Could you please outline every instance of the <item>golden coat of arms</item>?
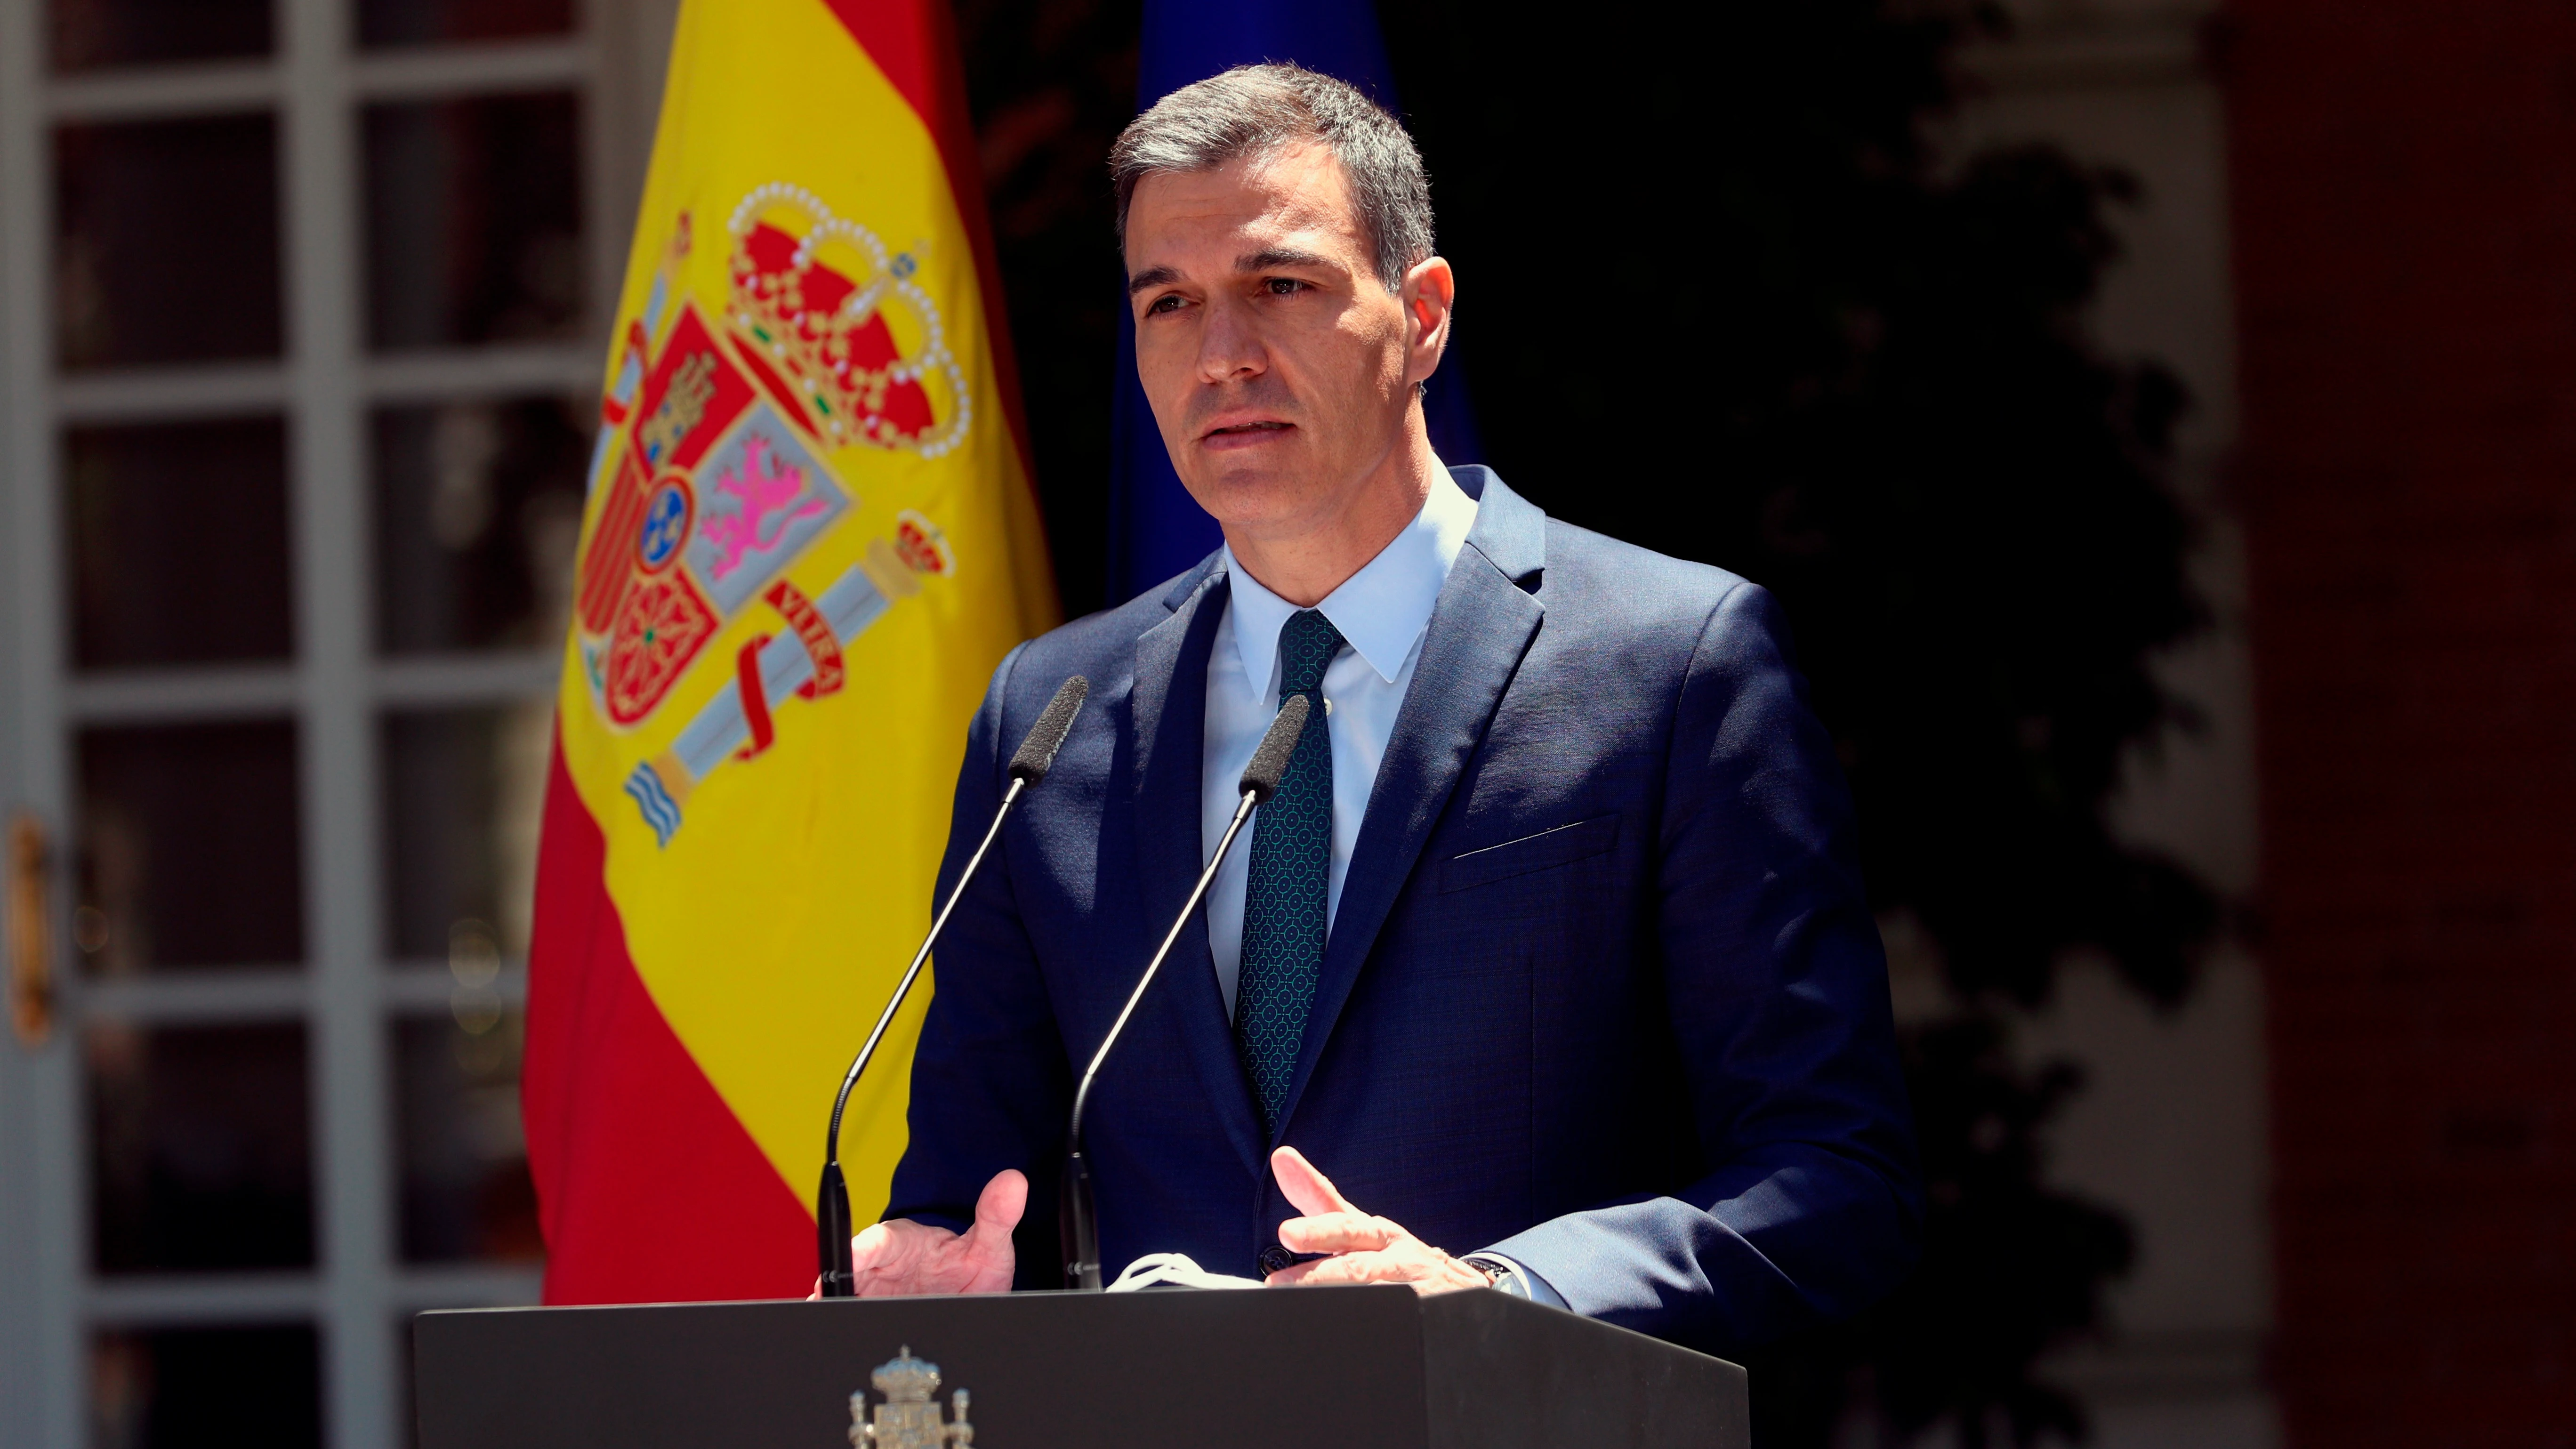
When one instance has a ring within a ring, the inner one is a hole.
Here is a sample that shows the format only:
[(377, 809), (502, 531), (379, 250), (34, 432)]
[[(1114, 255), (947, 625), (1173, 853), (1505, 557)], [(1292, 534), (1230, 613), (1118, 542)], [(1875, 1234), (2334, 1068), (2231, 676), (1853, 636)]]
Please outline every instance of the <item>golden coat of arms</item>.
[(907, 1344), (895, 1359), (873, 1370), (871, 1381), (886, 1401), (875, 1406), (871, 1417), (868, 1391), (862, 1390), (850, 1395), (851, 1426), (848, 1436), (853, 1449), (968, 1449), (975, 1437), (968, 1415), (970, 1395), (963, 1387), (951, 1392), (951, 1417), (943, 1417), (941, 1407), (933, 1398), (942, 1383), (938, 1366), (913, 1356)]
[(908, 508), (831, 583), (810, 596), (787, 578), (788, 566), (833, 528), (858, 500), (828, 459), (860, 446), (937, 458), (957, 447), (972, 424), (971, 394), (930, 295), (915, 279), (920, 264), (796, 186), (772, 182), (746, 195), (729, 221), (728, 303), (712, 318), (677, 287), (675, 268), (693, 247), (691, 221), (684, 213), (603, 404), (598, 483), (608, 491), (579, 562), (576, 603), (581, 656), (597, 709), (613, 729), (634, 729), (654, 715), (729, 622), (760, 609), (775, 625), (740, 643), (722, 681), (668, 748), (634, 769), (624, 788), (663, 845), (679, 827), (690, 795), (726, 761), (757, 759), (774, 739), (773, 711), (790, 699), (823, 700), (843, 687), (843, 651), (889, 609), (957, 566), (940, 528)]

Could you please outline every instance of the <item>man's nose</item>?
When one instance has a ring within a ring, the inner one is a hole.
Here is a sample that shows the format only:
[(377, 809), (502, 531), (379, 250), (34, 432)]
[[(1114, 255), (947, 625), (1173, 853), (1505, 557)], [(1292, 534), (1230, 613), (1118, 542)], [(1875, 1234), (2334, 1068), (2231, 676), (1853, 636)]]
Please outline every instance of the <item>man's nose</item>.
[(1220, 297), (1209, 302), (1200, 334), (1199, 366), (1204, 380), (1218, 383), (1255, 376), (1266, 370), (1266, 353), (1252, 309), (1234, 298)]

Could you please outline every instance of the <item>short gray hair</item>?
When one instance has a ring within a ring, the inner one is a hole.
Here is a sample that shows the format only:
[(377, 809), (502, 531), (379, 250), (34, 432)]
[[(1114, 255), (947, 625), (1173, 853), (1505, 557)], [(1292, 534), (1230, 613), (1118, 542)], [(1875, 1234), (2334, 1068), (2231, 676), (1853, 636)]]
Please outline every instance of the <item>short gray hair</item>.
[(1390, 292), (1397, 291), (1409, 269), (1434, 254), (1433, 219), (1427, 176), (1413, 140), (1398, 121), (1354, 86), (1289, 62), (1240, 66), (1172, 92), (1134, 120), (1119, 136), (1110, 153), (1120, 245), (1135, 189), (1147, 175), (1208, 172), (1243, 157), (1265, 157), (1300, 142), (1314, 141), (1332, 152), (1347, 179), (1357, 220), (1372, 248), (1375, 273)]

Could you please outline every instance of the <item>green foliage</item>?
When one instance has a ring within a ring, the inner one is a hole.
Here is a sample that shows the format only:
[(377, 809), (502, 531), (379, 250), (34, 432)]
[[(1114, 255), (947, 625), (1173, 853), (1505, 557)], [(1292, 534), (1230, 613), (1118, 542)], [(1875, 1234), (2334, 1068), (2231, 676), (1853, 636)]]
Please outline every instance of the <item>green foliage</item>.
[(1926, 1261), (1903, 1289), (1859, 1318), (1771, 1348), (1749, 1361), (1759, 1445), (1828, 1445), (1840, 1425), (1855, 1415), (1874, 1416), (1903, 1440), (1945, 1421), (1955, 1424), (1963, 1449), (1983, 1449), (1991, 1442), (2031, 1444), (2046, 1432), (2081, 1441), (2085, 1418), (2071, 1397), (2031, 1377), (2030, 1364), (2044, 1349), (2096, 1323), (2101, 1284), (2130, 1265), (2131, 1239), (2117, 1215), (2038, 1186), (2039, 1133), (2049, 1116), (2081, 1085), (2076, 1069), (2061, 1064), (2030, 1075), (2014, 1069), (1992, 1019), (1972, 1016), (1908, 1033), (1905, 1064), (1916, 1110), (1929, 1208)]
[(1937, 938), (1960, 993), (2038, 1001), (2068, 947), (2105, 948), (2135, 986), (2164, 1002), (2185, 989), (2190, 948), (2216, 920), (2208, 894), (2172, 865), (2125, 850), (2106, 834), (2101, 809), (2125, 751), (2175, 713), (2144, 664), (2199, 620), (2182, 574), (2186, 522), (2160, 476), (2182, 393), (2160, 367), (2105, 361), (2085, 343), (2078, 319), (2116, 245), (2101, 212), (2121, 181), (2038, 149), (1988, 156), (1943, 176), (1921, 132), (1947, 98), (1945, 56), (1977, 17), (1845, 0), (1670, 7), (1598, 2), (1577, 27), (1480, 24), (1470, 3), (1389, 4), (1407, 110), (1432, 167), (1444, 249), (1461, 272), (1459, 344), (1491, 457), (1509, 481), (1558, 516), (1741, 572), (1779, 593), (1861, 805), (1866, 876), (1882, 907), (1914, 911)]

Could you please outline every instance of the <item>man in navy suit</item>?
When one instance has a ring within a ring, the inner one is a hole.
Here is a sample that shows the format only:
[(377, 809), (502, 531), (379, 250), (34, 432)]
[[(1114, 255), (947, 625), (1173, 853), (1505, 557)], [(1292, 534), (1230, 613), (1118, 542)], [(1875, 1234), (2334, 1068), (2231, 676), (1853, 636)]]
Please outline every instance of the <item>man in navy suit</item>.
[[(1234, 811), (1236, 780), (1282, 698), (1303, 693), (1315, 709), (1278, 794), (1264, 806), (1100, 1076), (1085, 1125), (1107, 1267), (1162, 1250), (1275, 1284), (1397, 1280), (1428, 1291), (1491, 1285), (1655, 1334), (1724, 1349), (1855, 1311), (1892, 1287), (1913, 1260), (1922, 1211), (1880, 945), (1857, 872), (1850, 807), (1828, 737), (1808, 708), (1775, 602), (1750, 582), (1553, 522), (1484, 467), (1446, 468), (1429, 447), (1419, 395), (1447, 341), (1455, 281), (1433, 248), (1427, 184), (1409, 136), (1341, 82), (1277, 64), (1243, 68), (1177, 92), (1133, 123), (1113, 154), (1140, 374), (1181, 480), (1223, 526), (1225, 547), (1168, 585), (1023, 645), (1001, 664), (968, 738), (942, 892), (996, 808), (1010, 751), (1064, 677), (1087, 675), (1092, 695), (1045, 783), (1021, 805), (947, 931), (913, 1075), (909, 1138), (886, 1219), (855, 1240), (861, 1294), (1059, 1286), (1051, 1213), (1023, 1214), (1033, 1186), (1052, 1203), (1071, 1090)], [(1663, 263), (1612, 258), (1582, 284), (1529, 276), (1515, 305), (1653, 306)], [(1616, 358), (1568, 359), (1615, 386)]]

